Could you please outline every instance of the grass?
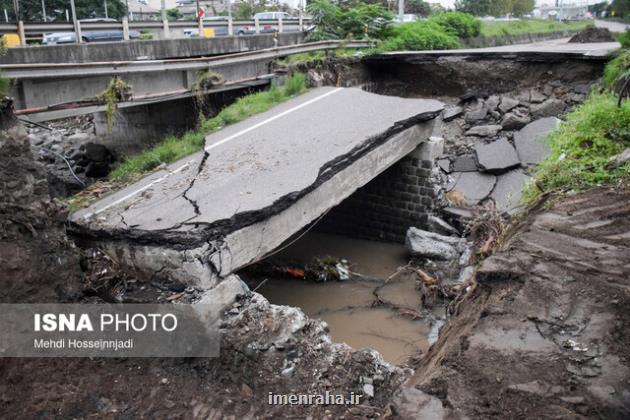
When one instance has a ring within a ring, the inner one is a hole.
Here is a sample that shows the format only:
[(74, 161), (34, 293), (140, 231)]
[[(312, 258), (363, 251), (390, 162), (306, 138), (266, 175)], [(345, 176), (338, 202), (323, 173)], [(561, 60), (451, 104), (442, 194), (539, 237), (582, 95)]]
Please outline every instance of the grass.
[(530, 34), (541, 34), (565, 31), (579, 31), (591, 25), (589, 21), (568, 22), (566, 23), (548, 20), (532, 20), (506, 21), (502, 22), (482, 21), (480, 35), (487, 37), (495, 37), (519, 35)]
[(568, 115), (565, 122), (547, 138), (552, 150), (550, 156), (539, 165), (535, 173), (534, 182), (529, 184), (524, 192), (523, 199), (525, 204), (532, 204), (541, 194), (556, 191), (580, 191), (598, 185), (609, 184), (630, 175), (630, 162), (616, 168), (609, 164), (609, 158), (630, 147), (630, 101), (624, 101), (618, 108), (616, 96), (609, 92), (592, 94), (584, 103)]
[(217, 115), (209, 119), (202, 119), (196, 129), (190, 131), (179, 137), (172, 136), (167, 138), (154, 147), (139, 154), (129, 157), (110, 174), (110, 179), (117, 183), (127, 183), (133, 181), (162, 164), (167, 164), (199, 151), (205, 146), (205, 137), (209, 134), (220, 129), (225, 126), (241, 121), (251, 116), (268, 110), (274, 106), (299, 94), (306, 90), (305, 76), (300, 73), (296, 73), (289, 77), (283, 87), (273, 86), (268, 90), (248, 95), (239, 99), (231, 105), (225, 108)]

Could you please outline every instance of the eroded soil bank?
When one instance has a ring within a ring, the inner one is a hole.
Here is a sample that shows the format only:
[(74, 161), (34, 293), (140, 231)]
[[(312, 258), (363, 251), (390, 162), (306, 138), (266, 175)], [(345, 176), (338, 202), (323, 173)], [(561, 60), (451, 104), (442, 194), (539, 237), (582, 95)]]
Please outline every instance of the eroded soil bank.
[(546, 211), (547, 201), (521, 222), (497, 253), (483, 262), (476, 275), (476, 286), (458, 305), (457, 314), (441, 329), (439, 341), (418, 364), (415, 373), (396, 398), (398, 411), (404, 418), (433, 414), (439, 417), (473, 418), (627, 418), (630, 414), (630, 344), (627, 332), (630, 328), (629, 268), (630, 264), (630, 190), (626, 184), (613, 188), (601, 188), (561, 199)]

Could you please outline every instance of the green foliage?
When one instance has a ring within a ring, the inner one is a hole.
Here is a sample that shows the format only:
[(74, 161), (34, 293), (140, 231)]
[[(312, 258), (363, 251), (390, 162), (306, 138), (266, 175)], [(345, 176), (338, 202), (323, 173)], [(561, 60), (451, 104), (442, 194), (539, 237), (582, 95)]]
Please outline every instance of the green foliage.
[(470, 13), (477, 16), (503, 16), (507, 15), (518, 16), (531, 12), (535, 6), (535, 0), (460, 0), (455, 3), (456, 10)]
[(609, 62), (604, 69), (603, 82), (604, 87), (610, 90), (614, 89), (618, 82), (622, 79), (624, 75), (630, 68), (630, 51), (625, 51)]
[(266, 111), (278, 104), (306, 90), (304, 74), (296, 73), (287, 79), (283, 87), (274, 86), (268, 90), (248, 95), (239, 99), (231, 105), (225, 108), (215, 117), (208, 119), (203, 119), (196, 130), (192, 130), (180, 137), (168, 137), (153, 148), (128, 158), (110, 174), (110, 178), (115, 181), (124, 183), (132, 181), (163, 163), (168, 164), (198, 151), (204, 147), (206, 136), (211, 133), (227, 125), (241, 121), (255, 114)]
[(153, 34), (150, 32), (144, 31), (140, 33), (140, 40), (153, 40)]
[[(12, 86), (12, 80), (2, 77), (2, 73), (0, 70), (0, 96), (4, 96), (8, 95)], [(4, 37), (0, 37), (0, 56), (4, 55), (7, 50), (6, 45), (6, 41)]]
[(416, 14), (416, 15), (425, 17), (430, 15), (432, 11), (431, 10), (431, 6), (429, 3), (422, 0), (406, 0), (405, 3), (405, 13), (412, 14)]
[(456, 35), (449, 31), (445, 31), (443, 27), (433, 22), (425, 21), (419, 21), (399, 25), (393, 29), (393, 35), (380, 45), (380, 49), (384, 51), (417, 50), (450, 49), (459, 48), (461, 45)]
[(614, 17), (625, 18), (630, 16), (630, 0), (613, 0), (608, 9), (611, 16), (614, 11)]
[(468, 13), (458, 12), (446, 12), (434, 15), (429, 18), (429, 22), (433, 22), (447, 30), (452, 32), (460, 38), (466, 38), (475, 37), (480, 34), (481, 22)]
[(102, 102), (104, 102), (106, 106), (105, 112), (107, 120), (108, 130), (111, 130), (113, 122), (113, 116), (117, 108), (117, 103), (123, 101), (128, 100), (132, 94), (131, 86), (129, 85), (123, 80), (116, 76), (110, 80), (110, 82), (104, 91), (99, 96)]
[(596, 185), (610, 182), (630, 175), (630, 163), (616, 168), (609, 166), (609, 158), (630, 147), (630, 102), (626, 101), (618, 108), (616, 96), (610, 93), (594, 94), (575, 110), (567, 115), (566, 121), (547, 138), (552, 150), (550, 155), (537, 169), (534, 183), (528, 186), (524, 195), (525, 202), (531, 203), (542, 193), (558, 190), (580, 190)]
[(619, 41), (621, 45), (621, 47), (626, 49), (630, 48), (630, 29), (627, 29), (625, 32), (617, 36), (618, 43)]
[(307, 5), (306, 10), (311, 17), (316, 29), (308, 36), (308, 40), (343, 39), (359, 39), (365, 37), (380, 39), (385, 38), (390, 32), (393, 15), (380, 4), (367, 4), (363, 3), (353, 4), (334, 4), (327, 0), (315, 0)]
[(481, 36), (493, 37), (541, 33), (546, 33), (568, 31), (578, 31), (583, 29), (591, 24), (587, 21), (565, 22), (567, 23), (548, 20), (533, 20), (521, 20), (497, 22), (491, 22), (485, 21), (481, 22)]
[(175, 21), (183, 18), (183, 14), (181, 13), (179, 9), (176, 8), (166, 9), (166, 14), (167, 20), (171, 21)]
[[(100, 18), (105, 17), (104, 0), (75, 0), (77, 19)], [(43, 21), (43, 13), (41, 0), (19, 0), (20, 12), (20, 19), (26, 22), (38, 21), (39, 22)], [(70, 2), (67, 0), (45, 0), (47, 21), (66, 22), (65, 11), (70, 12)], [(124, 1), (118, 0), (107, 0), (107, 13), (108, 17), (119, 20), (126, 15), (126, 5)], [(13, 4), (13, 0), (0, 0), (0, 9), (6, 9), (9, 15), (10, 20), (15, 21), (15, 10)]]

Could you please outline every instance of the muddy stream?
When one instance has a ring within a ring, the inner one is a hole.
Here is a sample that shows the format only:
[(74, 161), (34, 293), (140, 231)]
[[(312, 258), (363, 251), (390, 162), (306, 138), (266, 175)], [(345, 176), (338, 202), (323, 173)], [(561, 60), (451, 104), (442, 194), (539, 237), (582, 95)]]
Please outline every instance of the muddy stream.
[(321, 233), (308, 233), (302, 239), (272, 258), (272, 264), (277, 266), (308, 264), (315, 257), (321, 258), (330, 257), (347, 260), (352, 274), (349, 280), (341, 281), (315, 282), (283, 275), (263, 275), (247, 272), (239, 274), (253, 289), (266, 279), (257, 291), (266, 297), (271, 303), (299, 307), (309, 316), (322, 319), (328, 324), (332, 338), (335, 342), (344, 342), (355, 348), (370, 348), (378, 351), (390, 363), (403, 363), (411, 356), (427, 350), (429, 346), (437, 337), (438, 328), (443, 324), (444, 312), (442, 305), (436, 303), (430, 311), (423, 310), (421, 295), (416, 286), (417, 278), (413, 273), (403, 273), (387, 280), (390, 276), (408, 263), (408, 257), (403, 245), (399, 244), (377, 242)]

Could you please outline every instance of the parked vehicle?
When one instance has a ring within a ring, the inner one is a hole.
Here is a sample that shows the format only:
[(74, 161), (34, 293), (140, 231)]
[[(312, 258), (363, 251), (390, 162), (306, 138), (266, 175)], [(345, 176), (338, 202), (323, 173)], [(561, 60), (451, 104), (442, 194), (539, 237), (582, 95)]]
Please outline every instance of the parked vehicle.
[[(123, 30), (106, 30), (104, 31), (90, 31), (82, 32), (82, 40), (87, 43), (98, 42), (123, 41)], [(50, 33), (44, 34), (42, 42), (45, 45), (76, 43), (76, 34), (73, 32), (57, 32), (55, 33)], [(131, 40), (136, 39), (140, 39), (140, 33), (137, 31), (129, 31), (129, 37)]]

